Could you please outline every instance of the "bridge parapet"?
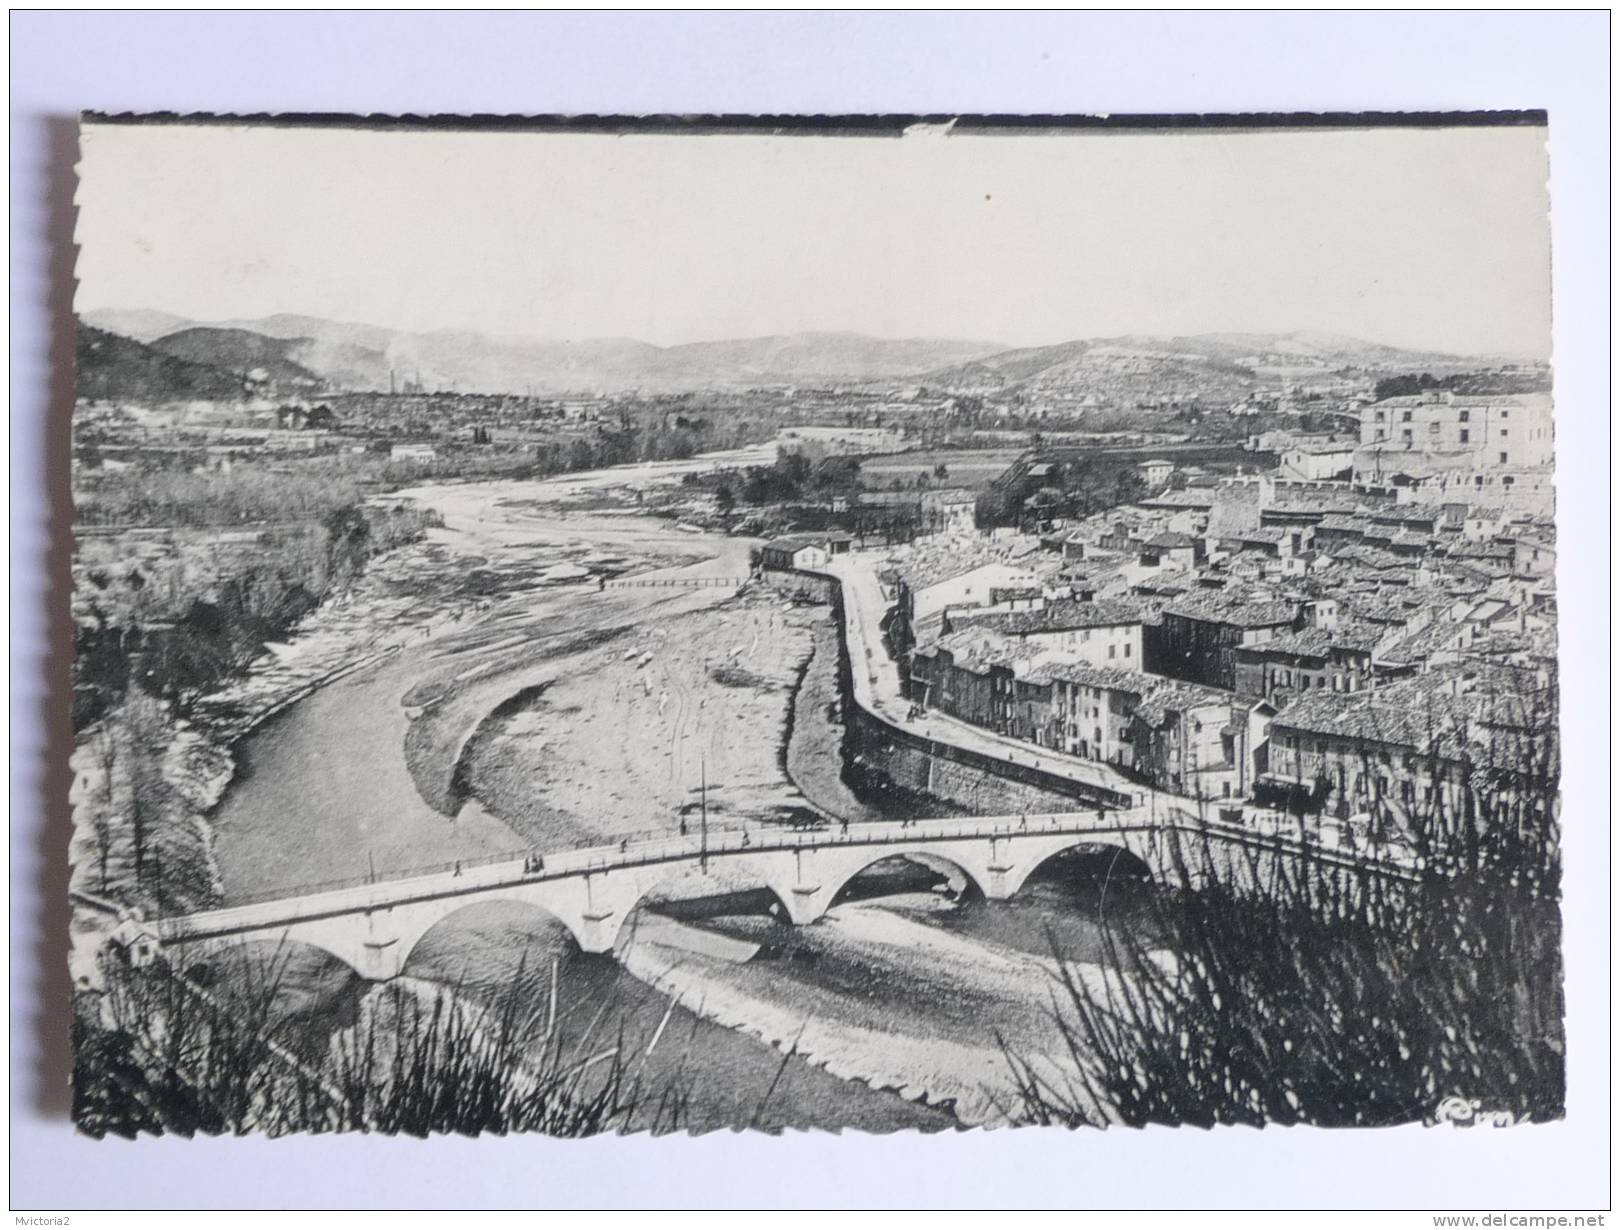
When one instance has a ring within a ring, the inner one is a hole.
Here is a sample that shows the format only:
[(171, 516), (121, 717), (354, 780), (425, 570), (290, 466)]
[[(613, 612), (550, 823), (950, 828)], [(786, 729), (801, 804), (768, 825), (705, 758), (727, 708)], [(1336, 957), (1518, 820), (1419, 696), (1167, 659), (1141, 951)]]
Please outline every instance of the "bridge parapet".
[[(740, 881), (771, 889), (789, 921), (804, 926), (823, 916), (844, 886), (871, 863), (896, 856), (949, 864), (985, 896), (997, 900), (1015, 895), (1038, 866), (1063, 850), (1089, 845), (1111, 846), (1129, 853), (1159, 878), (1197, 884), (1203, 875), (1265, 874), (1266, 856), (1311, 853), (1330, 865), (1402, 874), (1412, 870), (1244, 826), (1202, 819), (1189, 809), (1137, 808), (1125, 811), (967, 817), (849, 825), (809, 832), (739, 827), (689, 835), (670, 834), (617, 844), (478, 865), (157, 920), (147, 931), (164, 946), (206, 942), (297, 941), (323, 947), (375, 981), (396, 977), (425, 931), (467, 906), (482, 901), (511, 901), (539, 908), (564, 924), (585, 953), (613, 951), (626, 920), (645, 896), (668, 885), (671, 868), (696, 874), (698, 884), (723, 867), (726, 878), (708, 881), (713, 892), (731, 891)], [(1195, 835), (1214, 856), (1202, 862), (1186, 860), (1181, 842)]]

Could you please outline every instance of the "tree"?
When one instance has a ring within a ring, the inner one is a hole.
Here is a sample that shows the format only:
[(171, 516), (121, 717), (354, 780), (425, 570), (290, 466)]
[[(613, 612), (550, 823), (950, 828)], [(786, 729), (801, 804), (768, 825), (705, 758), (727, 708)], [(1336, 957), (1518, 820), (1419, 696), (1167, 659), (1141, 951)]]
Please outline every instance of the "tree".
[(1031, 515), (1038, 521), (1046, 521), (1061, 515), (1066, 503), (1064, 493), (1055, 487), (1040, 487), (1028, 501), (1027, 507)]
[(587, 439), (581, 437), (575, 439), (569, 447), (565, 469), (569, 471), (580, 471), (592, 469), (596, 464), (595, 452)]
[(1380, 401), (1394, 397), (1415, 395), (1425, 390), (1444, 386), (1448, 383), (1448, 379), (1438, 379), (1428, 372), (1417, 374), (1404, 374), (1385, 378), (1376, 382), (1374, 390), (1374, 399)]
[(170, 801), (171, 788), (161, 769), (169, 735), (166, 714), (162, 702), (153, 697), (137, 695), (120, 712), (128, 737), (127, 775), (129, 786), (129, 831), (134, 880), (133, 891), (143, 896), (148, 887), (147, 878), (152, 862), (154, 828), (161, 823)]
[(810, 474), (810, 463), (802, 453), (792, 453), (778, 460), (778, 467), (785, 482), (796, 489), (801, 487)]
[(368, 554), (371, 530), (364, 514), (357, 505), (349, 504), (334, 510), (323, 519), (329, 568), (333, 575), (348, 575), (359, 570)]
[(119, 759), (118, 742), (113, 724), (104, 723), (95, 741), (96, 762), (102, 778), (101, 806), (95, 808), (92, 818), (92, 839), (97, 851), (99, 892), (106, 893), (109, 886), (109, 863), (114, 840), (113, 816), (116, 805), (117, 770)]

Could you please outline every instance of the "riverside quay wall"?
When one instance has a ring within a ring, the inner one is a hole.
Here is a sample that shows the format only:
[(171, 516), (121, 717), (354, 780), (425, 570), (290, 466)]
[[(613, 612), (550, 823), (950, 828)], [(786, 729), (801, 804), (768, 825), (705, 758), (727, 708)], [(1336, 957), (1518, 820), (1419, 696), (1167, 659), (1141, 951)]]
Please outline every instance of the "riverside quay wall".
[[(860, 705), (855, 698), (842, 584), (835, 578), (824, 574), (796, 573), (790, 585), (795, 592), (831, 603), (838, 628), (838, 693), (844, 730), (843, 773), (847, 784), (863, 797), (922, 815), (937, 815), (954, 810), (966, 814), (1002, 814), (1076, 811), (1096, 807), (1125, 808), (1135, 801), (1122, 792), (1052, 774), (1035, 766), (965, 748), (904, 729)], [(884, 669), (899, 670), (891, 660)]]
[(914, 801), (923, 811), (958, 810), (966, 814), (1001, 814), (1075, 811), (1095, 807), (1115, 809), (1129, 806), (1134, 801), (1122, 792), (1053, 775), (1037, 767), (991, 756), (904, 730), (856, 705), (845, 690), (845, 776), (852, 788), (864, 795)]

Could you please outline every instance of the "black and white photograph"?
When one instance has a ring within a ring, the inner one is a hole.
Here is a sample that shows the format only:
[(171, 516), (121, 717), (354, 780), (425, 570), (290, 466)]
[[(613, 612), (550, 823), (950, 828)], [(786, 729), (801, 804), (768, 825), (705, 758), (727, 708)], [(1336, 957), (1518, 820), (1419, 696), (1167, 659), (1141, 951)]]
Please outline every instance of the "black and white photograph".
[(72, 849), (73, 1119), (89, 1134), (921, 1132), (997, 1127), (1536, 1125), (1565, 1113), (1547, 117), (1497, 111), (1443, 116), (594, 120), (84, 115), (79, 132), (73, 482)]

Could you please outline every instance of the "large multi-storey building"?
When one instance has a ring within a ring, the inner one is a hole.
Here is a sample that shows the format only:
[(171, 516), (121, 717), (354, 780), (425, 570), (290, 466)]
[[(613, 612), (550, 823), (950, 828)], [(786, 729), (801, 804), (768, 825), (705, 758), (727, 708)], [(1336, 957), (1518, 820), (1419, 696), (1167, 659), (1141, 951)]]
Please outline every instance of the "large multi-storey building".
[(1548, 394), (1527, 394), (1479, 396), (1459, 395), (1443, 389), (1410, 396), (1391, 398), (1362, 407), (1359, 439), (1364, 450), (1377, 447), (1381, 453), (1422, 452), (1441, 454), (1468, 453), (1475, 465), (1514, 468), (1552, 465), (1553, 451), (1551, 400)]
[(1480, 819), (1470, 813), (1478, 808), (1522, 816), (1522, 808), (1534, 805), (1538, 790), (1556, 778), (1557, 740), (1554, 697), (1532, 672), (1504, 666), (1459, 664), (1349, 697), (1319, 691), (1288, 704), (1271, 722), (1268, 775), (1314, 792), (1324, 810), (1343, 816), (1362, 812), (1393, 820), (1402, 828)]
[(1553, 437), (1550, 396), (1543, 394), (1468, 396), (1435, 390), (1416, 396), (1386, 399), (1361, 410), (1361, 446), (1355, 451), (1352, 480), (1362, 486), (1408, 488), (1416, 499), (1434, 501), (1481, 499), (1534, 511), (1551, 510)]
[(1021, 642), (1035, 652), (1059, 652), (1098, 666), (1140, 668), (1143, 660), (1143, 611), (1139, 604), (1123, 600), (1089, 601), (1062, 599), (1043, 603), (1036, 609), (989, 612), (948, 611), (943, 631), (972, 628)]
[(1248, 601), (1216, 592), (1184, 595), (1165, 607), (1157, 626), (1150, 626), (1146, 647), (1145, 669), (1175, 679), (1230, 691), (1237, 688), (1236, 649), (1255, 645), (1294, 630), (1300, 615), (1299, 604), (1280, 601)]
[(1134, 713), (1142, 698), (1162, 681), (1136, 670), (1101, 667), (1083, 661), (1049, 660), (1036, 667), (1030, 681), (1050, 686), (1049, 721), (1042, 741), (1067, 753), (1126, 766), (1133, 764), (1130, 729)]

